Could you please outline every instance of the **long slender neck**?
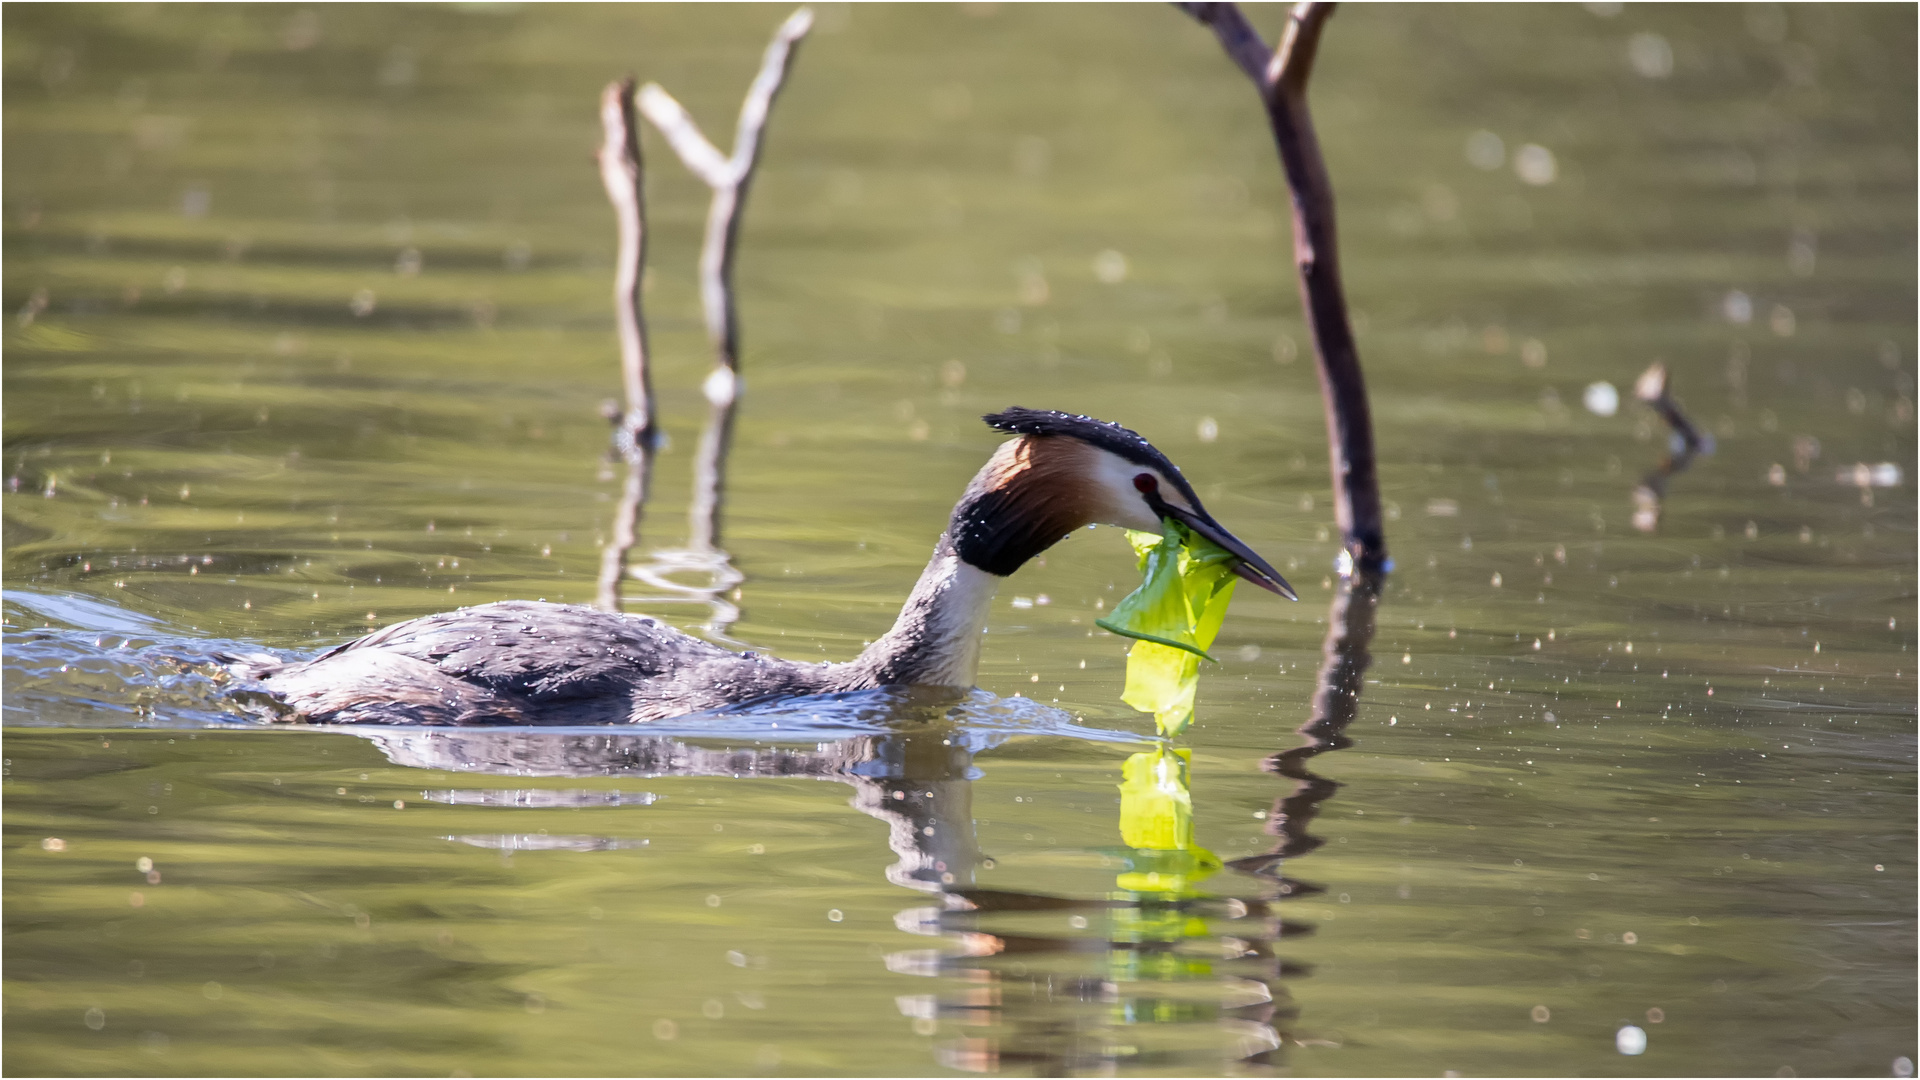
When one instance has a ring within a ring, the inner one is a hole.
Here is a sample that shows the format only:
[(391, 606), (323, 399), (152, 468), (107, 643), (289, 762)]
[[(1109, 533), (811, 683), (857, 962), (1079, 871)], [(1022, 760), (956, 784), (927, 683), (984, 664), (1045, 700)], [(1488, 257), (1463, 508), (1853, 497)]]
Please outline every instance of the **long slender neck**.
[(845, 666), (846, 689), (893, 685), (974, 686), (981, 642), (992, 599), (1000, 578), (962, 561), (950, 537), (944, 533), (892, 629)]
[(982, 634), (998, 582), (1070, 532), (1096, 519), (1102, 512), (1083, 479), (1096, 471), (1091, 449), (1074, 439), (1023, 436), (1003, 443), (970, 482), (894, 627), (853, 661), (840, 667), (834, 681), (848, 689), (890, 685), (924, 685), (970, 688), (975, 681)]

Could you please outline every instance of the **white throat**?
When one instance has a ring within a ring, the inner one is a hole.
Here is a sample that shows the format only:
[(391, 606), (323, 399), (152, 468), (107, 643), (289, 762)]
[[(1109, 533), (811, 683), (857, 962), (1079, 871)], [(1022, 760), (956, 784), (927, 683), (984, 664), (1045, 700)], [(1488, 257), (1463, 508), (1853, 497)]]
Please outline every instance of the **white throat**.
[(964, 562), (944, 535), (891, 630), (873, 643), (849, 667), (855, 669), (865, 685), (920, 685), (971, 688), (976, 680), (981, 640), (1000, 578)]

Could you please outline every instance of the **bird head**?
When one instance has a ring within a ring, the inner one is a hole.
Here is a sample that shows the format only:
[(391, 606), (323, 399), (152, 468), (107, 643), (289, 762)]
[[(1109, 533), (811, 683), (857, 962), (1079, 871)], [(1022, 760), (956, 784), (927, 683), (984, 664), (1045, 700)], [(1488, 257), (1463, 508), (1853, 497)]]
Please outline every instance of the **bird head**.
[(955, 510), (948, 532), (958, 554), (968, 564), (1004, 577), (1073, 531), (1089, 524), (1109, 524), (1142, 531), (1161, 532), (1163, 519), (1173, 519), (1234, 555), (1233, 572), (1265, 589), (1293, 600), (1298, 596), (1275, 569), (1211, 517), (1177, 467), (1138, 433), (1113, 423), (1061, 412), (1013, 407), (983, 418), (990, 426), (1018, 436), (1002, 445), (974, 479)]

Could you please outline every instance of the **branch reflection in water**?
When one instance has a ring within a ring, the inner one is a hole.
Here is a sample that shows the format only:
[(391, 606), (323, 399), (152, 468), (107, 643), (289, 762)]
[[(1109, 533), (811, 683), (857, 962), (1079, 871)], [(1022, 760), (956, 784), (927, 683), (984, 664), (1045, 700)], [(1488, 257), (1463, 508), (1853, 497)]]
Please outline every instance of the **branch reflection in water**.
[[(1276, 889), (1255, 874), (1249, 896), (1220, 890), (1221, 860), (1194, 844), (1188, 753), (1163, 746), (1130, 756), (1123, 767), (1119, 826), (1124, 846), (1094, 849), (1117, 874), (1113, 891), (1087, 898), (981, 887), (979, 873), (996, 865), (979, 848), (972, 805), (977, 756), (1018, 735), (1139, 745), (1138, 735), (1077, 726), (1066, 714), (1028, 699), (921, 689), (892, 689), (793, 701), (654, 726), (645, 734), (599, 730), (354, 730), (399, 765), (443, 771), (522, 777), (817, 779), (850, 785), (850, 806), (884, 823), (894, 860), (883, 876), (927, 899), (895, 915), (902, 932), (941, 939), (938, 947), (898, 949), (883, 959), (890, 973), (939, 979), (927, 992), (897, 994), (902, 1021), (923, 1033), (950, 1032), (935, 1047), (942, 1065), (972, 1071), (1099, 1072), (1118, 1067), (1207, 1069), (1272, 1053), (1284, 1043), (1274, 1024), (1286, 1011), (1279, 979), (1302, 972), (1274, 956), (1275, 941), (1310, 929), (1278, 919)], [(430, 800), (502, 807), (647, 804), (655, 796), (639, 791), (490, 790), (467, 788), (423, 793)], [(448, 838), (510, 854), (540, 844), (587, 852), (613, 847), (615, 838), (507, 833)]]
[(1341, 785), (1311, 772), (1307, 764), (1319, 754), (1353, 745), (1344, 733), (1357, 714), (1364, 674), (1371, 662), (1370, 645), (1375, 632), (1378, 602), (1385, 582), (1385, 573), (1360, 571), (1340, 583), (1330, 607), (1315, 694), (1308, 721), (1296, 730), (1306, 744), (1273, 754), (1261, 764), (1264, 770), (1295, 781), (1292, 792), (1276, 800), (1268, 814), (1266, 830), (1279, 840), (1269, 852), (1234, 860), (1233, 868), (1275, 879), (1283, 896), (1324, 890), (1280, 876), (1280, 867), (1286, 858), (1307, 854), (1325, 843), (1307, 831), (1321, 804), (1335, 793)]

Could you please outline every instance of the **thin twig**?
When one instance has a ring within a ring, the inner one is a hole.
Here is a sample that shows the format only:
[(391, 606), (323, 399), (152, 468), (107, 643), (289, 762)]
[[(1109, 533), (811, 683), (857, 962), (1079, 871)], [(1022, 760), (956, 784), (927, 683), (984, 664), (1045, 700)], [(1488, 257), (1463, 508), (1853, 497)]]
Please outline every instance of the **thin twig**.
[(700, 263), (702, 301), (709, 333), (715, 345), (718, 364), (738, 373), (737, 317), (732, 287), (734, 258), (744, 198), (755, 171), (766, 122), (771, 106), (789, 71), (797, 44), (812, 27), (813, 14), (803, 6), (784, 22), (765, 51), (762, 65), (742, 104), (732, 156), (724, 158), (681, 105), (658, 84), (649, 83), (640, 91), (639, 109), (661, 131), (684, 164), (713, 189)]
[(604, 139), (597, 156), (603, 184), (615, 212), (618, 244), (614, 291), (614, 302), (621, 355), (626, 409), (615, 438), (624, 456), (633, 461), (640, 448), (649, 448), (655, 434), (655, 409), (651, 389), (646, 330), (642, 305), (642, 288), (646, 237), (642, 161), (633, 98), (634, 81), (631, 77), (609, 84), (602, 93), (601, 111)]
[(1227, 54), (1251, 80), (1264, 85), (1272, 53), (1259, 34), (1246, 19), (1237, 4), (1205, 2), (1199, 3), (1181, 2), (1174, 5), (1213, 30)]
[(621, 608), (620, 587), (629, 553), (637, 542), (640, 518), (649, 492), (656, 437), (655, 408), (651, 389), (642, 295), (645, 243), (643, 172), (633, 97), (634, 81), (630, 78), (609, 84), (602, 95), (601, 110), (604, 140), (597, 157), (604, 186), (615, 213), (618, 242), (614, 295), (626, 404), (625, 413), (616, 419), (615, 448), (628, 467), (626, 480), (602, 557), (596, 592), (596, 606), (614, 612)]
[(1295, 5), (1279, 48), (1270, 51), (1235, 3), (1183, 3), (1176, 5), (1213, 30), (1226, 53), (1257, 87), (1291, 192), (1295, 262), (1304, 306), (1311, 328), (1328, 429), (1336, 521), (1343, 533), (1343, 546), (1353, 569), (1383, 568), (1387, 559), (1369, 402), (1338, 268), (1333, 191), (1307, 106), (1306, 91), (1324, 25), (1335, 5), (1309, 1)]

